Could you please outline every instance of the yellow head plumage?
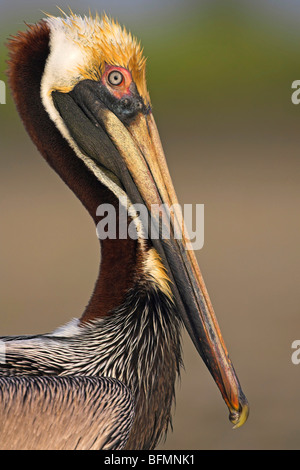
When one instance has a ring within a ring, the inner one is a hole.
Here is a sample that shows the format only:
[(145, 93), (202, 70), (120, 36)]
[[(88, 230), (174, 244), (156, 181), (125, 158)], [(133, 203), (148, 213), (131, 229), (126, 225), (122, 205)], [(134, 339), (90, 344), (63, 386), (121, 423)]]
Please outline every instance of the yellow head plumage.
[[(59, 17), (48, 15), (46, 20), (52, 31), (56, 32), (55, 39), (56, 41), (59, 35), (64, 35), (61, 46), (61, 50), (67, 42), (72, 43), (73, 49), (66, 58), (70, 65), (65, 74), (65, 81), (61, 79), (58, 84), (47, 91), (51, 92), (54, 88), (64, 91), (68, 91), (79, 81), (84, 79), (99, 80), (104, 71), (105, 64), (123, 67), (129, 70), (140, 94), (144, 100), (146, 104), (150, 103), (149, 95), (147, 90), (146, 81), (146, 59), (143, 55), (143, 50), (140, 44), (135, 37), (117, 22), (110, 18), (105, 14), (101, 17), (97, 14), (94, 18), (90, 17), (82, 17), (71, 13), (69, 16)], [(77, 53), (74, 51), (77, 46)]]

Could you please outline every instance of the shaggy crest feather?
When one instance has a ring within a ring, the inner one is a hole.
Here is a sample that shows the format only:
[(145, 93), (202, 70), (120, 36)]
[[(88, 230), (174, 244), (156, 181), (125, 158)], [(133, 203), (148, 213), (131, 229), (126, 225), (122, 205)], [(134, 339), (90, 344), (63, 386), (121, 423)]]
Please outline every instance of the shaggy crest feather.
[[(69, 16), (64, 13), (65, 17), (56, 17), (47, 14), (46, 21), (52, 30), (64, 35), (64, 40), (72, 46), (73, 54), (75, 54), (74, 45), (78, 47), (78, 52), (80, 51), (81, 59), (80, 64), (76, 64), (69, 72), (72, 82), (68, 83), (70, 89), (79, 81), (83, 79), (99, 80), (104, 71), (105, 64), (120, 66), (129, 70), (140, 94), (148, 105), (150, 100), (146, 85), (146, 59), (143, 55), (143, 50), (139, 42), (123, 27), (116, 21), (110, 18), (105, 13), (101, 18), (97, 13), (94, 18), (86, 16), (82, 17), (71, 12)], [(66, 91), (68, 86), (61, 87)]]

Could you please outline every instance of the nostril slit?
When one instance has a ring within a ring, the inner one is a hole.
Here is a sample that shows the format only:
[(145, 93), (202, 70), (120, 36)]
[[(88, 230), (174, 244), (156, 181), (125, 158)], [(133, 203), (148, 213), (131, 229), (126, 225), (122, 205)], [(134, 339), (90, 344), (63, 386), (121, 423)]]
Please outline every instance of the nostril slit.
[(124, 98), (122, 101), (122, 105), (126, 107), (129, 107), (130, 103), (130, 100), (128, 98)]

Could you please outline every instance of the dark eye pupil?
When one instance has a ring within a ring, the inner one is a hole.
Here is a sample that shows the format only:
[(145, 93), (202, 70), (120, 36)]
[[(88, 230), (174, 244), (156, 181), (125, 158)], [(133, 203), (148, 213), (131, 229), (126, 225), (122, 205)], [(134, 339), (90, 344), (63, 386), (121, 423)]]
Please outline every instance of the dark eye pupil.
[(110, 83), (110, 84), (114, 85), (118, 85), (122, 82), (123, 78), (123, 76), (120, 72), (116, 71), (109, 73), (108, 79)]

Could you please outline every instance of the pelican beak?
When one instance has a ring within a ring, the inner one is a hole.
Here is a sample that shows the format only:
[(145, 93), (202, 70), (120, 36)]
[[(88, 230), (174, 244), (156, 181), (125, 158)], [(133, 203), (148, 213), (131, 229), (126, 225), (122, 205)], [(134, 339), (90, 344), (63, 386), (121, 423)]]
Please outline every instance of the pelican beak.
[[(171, 288), (178, 311), (196, 348), (214, 379), (229, 410), (229, 417), (235, 428), (240, 427), (247, 420), (249, 409), (247, 400), (243, 392), (229, 356), (208, 294), (194, 253), (183, 225), (179, 207), (152, 112), (142, 106), (140, 99), (135, 99), (134, 106), (135, 111), (129, 118), (110, 109), (96, 83), (85, 79), (69, 93), (52, 92), (55, 105), (62, 117), (72, 137), (80, 149), (113, 177), (124, 190), (132, 203), (143, 203), (151, 216), (152, 228), (154, 219), (158, 232), (171, 221), (170, 238), (151, 237), (154, 246), (161, 258), (171, 281)], [(181, 238), (175, 235), (181, 233)], [(172, 206), (171, 217), (169, 210)]]

